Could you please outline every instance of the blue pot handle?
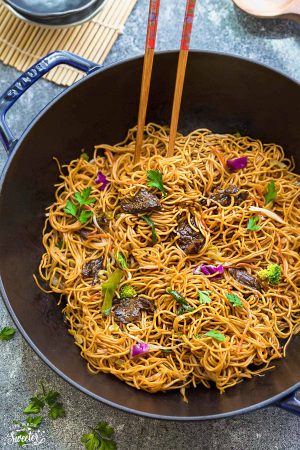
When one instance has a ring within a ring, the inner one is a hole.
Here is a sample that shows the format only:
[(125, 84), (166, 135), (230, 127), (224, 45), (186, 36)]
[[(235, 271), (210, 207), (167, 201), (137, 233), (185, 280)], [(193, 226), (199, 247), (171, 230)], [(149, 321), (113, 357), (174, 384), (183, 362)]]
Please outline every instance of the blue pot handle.
[(56, 51), (45, 56), (32, 66), (16, 80), (4, 94), (0, 98), (0, 138), (8, 154), (10, 153), (17, 142), (17, 140), (13, 135), (6, 122), (6, 114), (11, 107), (20, 96), (32, 85), (45, 74), (57, 65), (64, 64), (71, 66), (88, 74), (100, 67), (99, 65), (79, 56), (66, 51)]
[(284, 398), (275, 404), (281, 408), (300, 416), (300, 400), (296, 398), (297, 390), (290, 395)]

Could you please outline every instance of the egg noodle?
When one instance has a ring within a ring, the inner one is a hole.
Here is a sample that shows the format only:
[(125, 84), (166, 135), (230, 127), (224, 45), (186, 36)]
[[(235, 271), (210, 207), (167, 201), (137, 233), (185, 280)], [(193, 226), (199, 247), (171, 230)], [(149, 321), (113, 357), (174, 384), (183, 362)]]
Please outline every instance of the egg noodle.
[[(113, 374), (133, 387), (153, 393), (178, 388), (186, 399), (185, 388), (201, 384), (208, 388), (215, 385), (220, 392), (256, 374), (261, 374), (272, 367), (271, 362), (284, 356), (289, 338), (300, 330), (300, 298), (299, 294), (300, 264), (299, 246), (300, 176), (293, 172), (294, 163), (285, 157), (282, 147), (274, 144), (263, 144), (258, 140), (229, 134), (219, 135), (205, 129), (196, 130), (187, 135), (177, 134), (174, 157), (166, 158), (169, 130), (165, 127), (150, 123), (145, 127), (141, 161), (133, 167), (136, 128), (131, 129), (124, 141), (116, 145), (96, 145), (93, 159), (88, 161), (81, 157), (59, 167), (60, 181), (56, 186), (55, 201), (47, 210), (43, 239), (44, 252), (39, 269), (42, 282), (35, 277), (37, 283), (48, 286), (45, 290), (59, 294), (70, 332), (86, 361), (90, 372)], [(135, 323), (121, 323), (114, 314), (114, 305), (108, 315), (102, 313), (103, 297), (102, 285), (116, 269), (123, 270), (122, 277), (113, 297), (118, 298), (121, 287), (129, 283), (141, 297), (154, 303), (155, 311), (143, 311)], [(121, 202), (132, 197), (143, 187), (154, 193), (160, 200), (162, 210), (150, 213), (157, 235), (157, 242), (153, 246), (151, 228), (141, 215), (122, 212)], [(241, 284), (229, 272), (230, 267), (244, 269), (254, 277), (271, 263), (280, 265), (282, 276), (279, 284), (274, 285), (263, 282), (261, 292)], [(91, 196), (96, 200), (86, 208), (93, 210), (93, 215), (84, 225), (64, 211), (67, 201), (87, 187), (91, 187)], [(178, 244), (178, 224), (184, 218), (192, 229), (200, 230), (205, 240), (198, 254), (185, 254)], [(237, 206), (232, 199), (228, 207), (208, 199), (218, 189), (225, 189), (233, 185), (248, 192), (248, 198)], [(95, 284), (81, 275), (84, 264), (101, 257), (103, 261)], [(148, 169), (161, 171), (166, 197), (146, 183)], [(222, 265), (225, 273), (220, 277), (192, 273), (199, 264)], [(242, 157), (248, 157), (247, 168), (233, 172), (228, 171), (226, 160)], [(179, 305), (166, 289), (176, 290), (187, 302), (189, 309), (178, 315)], [(272, 180), (276, 188), (276, 200), (266, 205), (264, 193)], [(149, 351), (133, 357), (131, 351), (133, 345), (147, 342)], [(106, 176), (108, 183), (104, 190), (95, 181), (99, 171)], [(101, 229), (96, 217), (104, 212), (108, 218), (106, 229)], [(247, 223), (255, 216), (260, 229), (248, 230)], [(236, 295), (242, 304), (236, 306), (227, 299), (230, 293)], [(222, 341), (208, 335), (212, 331), (221, 333)], [(126, 262), (122, 269), (117, 258), (120, 253)], [(207, 293), (206, 302), (201, 302), (199, 291)], [(84, 229), (85, 237), (79, 232)]]

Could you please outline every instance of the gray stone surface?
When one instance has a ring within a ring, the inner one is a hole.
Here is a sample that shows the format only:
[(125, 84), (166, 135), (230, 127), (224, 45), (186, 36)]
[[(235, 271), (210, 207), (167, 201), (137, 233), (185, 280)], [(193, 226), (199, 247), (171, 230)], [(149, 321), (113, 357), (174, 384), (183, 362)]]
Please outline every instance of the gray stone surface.
[[(300, 429), (297, 417), (273, 407), (250, 414), (225, 420), (196, 423), (182, 423), (162, 422), (136, 417), (111, 408), (95, 401), (71, 387), (45, 366), (22, 339), (18, 332), (12, 342), (0, 342), (1, 363), (0, 368), (0, 449), (18, 448), (7, 443), (13, 420), (22, 418), (21, 411), (36, 387), (37, 380), (44, 379), (47, 384), (61, 393), (67, 414), (65, 419), (54, 421), (48, 420), (42, 428), (46, 441), (38, 447), (42, 450), (81, 449), (80, 435), (87, 431), (87, 426), (101, 419), (109, 421), (115, 428), (118, 445), (121, 450), (146, 450), (154, 448), (160, 450), (190, 449), (201, 450), (300, 450)], [(198, 2), (197, 13), (192, 40), (192, 48), (222, 51), (245, 56), (278, 69), (300, 81), (300, 55), (299, 36), (300, 26), (296, 23), (280, 20), (258, 20), (247, 16), (235, 8), (230, 0), (203, 0)], [(143, 51), (148, 0), (139, 0), (127, 23), (125, 29), (107, 59), (106, 64), (139, 54)], [(28, 123), (45, 104), (63, 89), (45, 81), (41, 81), (31, 88), (14, 107), (9, 115), (9, 123), (18, 137)], [(180, 41), (180, 31), (184, 8), (184, 0), (162, 0), (157, 46), (159, 50), (177, 49)], [(0, 92), (3, 92), (18, 75), (17, 71), (0, 64)], [(13, 324), (1, 301), (0, 312), (0, 327)], [(5, 160), (5, 152), (1, 149), (1, 168)]]

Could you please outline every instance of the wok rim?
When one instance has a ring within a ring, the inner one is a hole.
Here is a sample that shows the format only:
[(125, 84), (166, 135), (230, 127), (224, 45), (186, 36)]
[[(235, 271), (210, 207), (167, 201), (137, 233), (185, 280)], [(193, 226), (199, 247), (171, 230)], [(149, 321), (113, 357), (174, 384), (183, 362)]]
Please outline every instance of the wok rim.
[[(21, 324), (11, 305), (8, 297), (0, 273), (0, 291), (2, 295), (4, 304), (18, 330), (27, 343), (36, 354), (40, 357), (42, 361), (66, 382), (80, 391), (96, 400), (116, 409), (139, 416), (154, 419), (182, 422), (201, 421), (227, 418), (255, 411), (268, 406), (275, 406), (282, 399), (300, 388), (300, 380), (289, 388), (267, 399), (249, 406), (222, 413), (212, 414), (205, 416), (172, 416), (146, 412), (121, 405), (96, 394), (79, 384), (54, 365), (39, 349), (31, 339), (29, 335), (24, 329)], [(99, 68), (90, 74), (84, 77), (65, 89), (56, 96), (46, 105), (45, 105), (37, 115), (28, 125), (21, 134), (16, 144), (10, 153), (4, 166), (0, 178), (0, 196), (2, 192), (2, 188), (8, 169), (25, 138), (43, 115), (58, 101), (65, 95), (82, 83), (101, 72), (106, 71), (114, 67), (129, 63), (143, 58), (144, 54), (139, 54), (133, 57), (120, 60)], [(192, 49), (189, 51), (193, 53), (225, 57), (233, 59), (237, 61), (243, 61), (267, 70), (280, 76), (300, 87), (300, 82), (284, 73), (280, 69), (275, 69), (263, 63), (254, 61), (249, 58), (224, 52)], [(174, 53), (179, 54), (177, 50), (155, 52), (155, 55), (162, 55)]]

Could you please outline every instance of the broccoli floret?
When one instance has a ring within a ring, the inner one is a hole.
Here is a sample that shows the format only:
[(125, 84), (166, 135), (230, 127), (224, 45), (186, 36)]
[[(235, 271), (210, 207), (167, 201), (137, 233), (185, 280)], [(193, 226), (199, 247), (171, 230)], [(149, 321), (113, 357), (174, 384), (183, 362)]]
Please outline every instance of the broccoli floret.
[(131, 298), (136, 296), (137, 294), (135, 290), (131, 285), (127, 284), (123, 286), (122, 285), (120, 292), (120, 297), (123, 298)]
[(281, 267), (277, 264), (269, 264), (266, 269), (264, 269), (258, 272), (258, 275), (261, 279), (266, 280), (272, 285), (276, 285), (280, 283), (281, 277)]

